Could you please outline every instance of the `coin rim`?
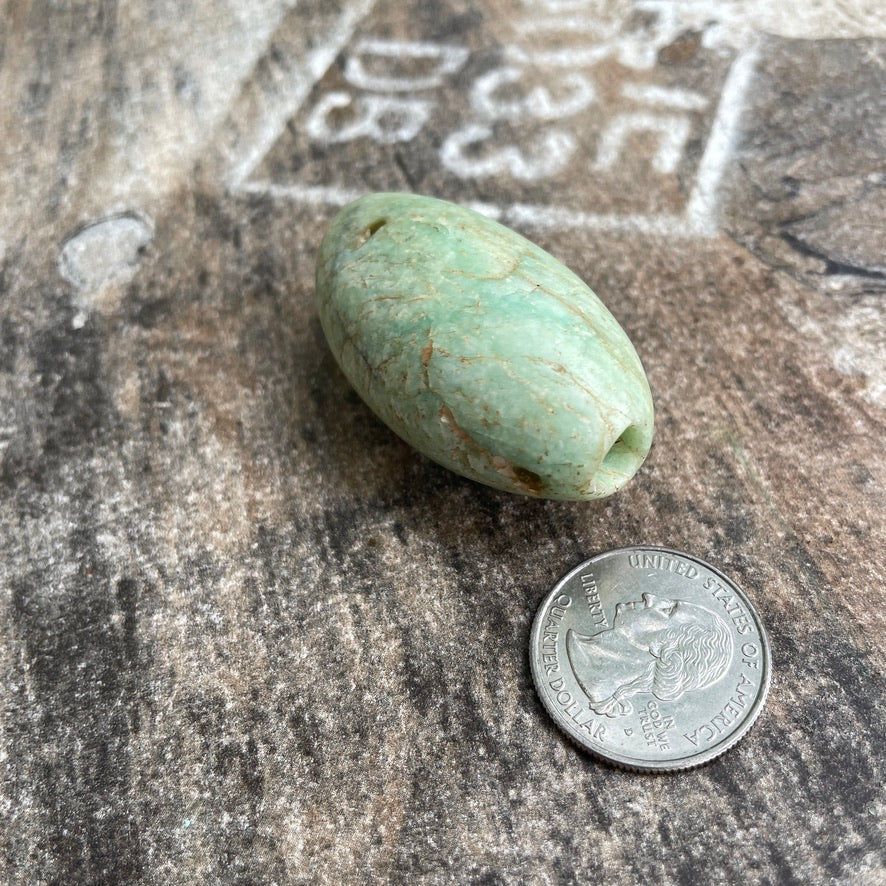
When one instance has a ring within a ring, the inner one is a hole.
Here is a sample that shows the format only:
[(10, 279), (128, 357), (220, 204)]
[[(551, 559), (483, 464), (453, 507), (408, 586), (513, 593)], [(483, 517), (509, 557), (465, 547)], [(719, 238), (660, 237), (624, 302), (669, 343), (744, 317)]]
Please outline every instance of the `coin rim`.
[[(628, 770), (648, 773), (684, 771), (703, 765), (724, 753), (745, 737), (760, 715), (767, 699), (771, 683), (771, 649), (768, 635), (757, 610), (743, 589), (732, 579), (720, 570), (698, 557), (670, 548), (653, 545), (633, 545), (607, 550), (580, 563), (563, 576), (540, 602), (530, 633), (529, 655), (531, 671), (537, 694), (557, 727), (574, 743), (597, 758)], [(543, 614), (549, 601), (577, 574), (586, 569), (588, 565), (613, 556), (638, 551), (672, 554), (694, 562), (704, 567), (736, 589), (746, 605), (760, 636), (762, 649), (763, 673), (758, 695), (739, 728), (715, 745), (693, 754), (676, 760), (648, 761), (621, 754), (604, 752), (587, 743), (579, 736), (573, 734), (566, 723), (561, 722), (559, 714), (543, 688), (543, 678), (535, 654), (542, 628)]]

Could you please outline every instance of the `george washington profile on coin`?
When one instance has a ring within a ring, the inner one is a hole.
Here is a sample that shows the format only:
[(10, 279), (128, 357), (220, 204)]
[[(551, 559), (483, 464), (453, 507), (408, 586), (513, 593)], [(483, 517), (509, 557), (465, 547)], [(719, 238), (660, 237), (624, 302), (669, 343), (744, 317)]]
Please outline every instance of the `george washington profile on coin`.
[(771, 653), (766, 632), (752, 603), (736, 583), (713, 566), (692, 555), (656, 546), (636, 546), (603, 552), (576, 566), (559, 580), (541, 602), (530, 635), (530, 657), (533, 679), (541, 699), (556, 724), (581, 747), (606, 761), (637, 771), (678, 771), (704, 763), (725, 752), (745, 736), (764, 706), (770, 682)]
[(728, 626), (719, 615), (696, 603), (660, 598), (645, 592), (641, 600), (617, 603), (612, 628), (590, 636), (569, 629), (566, 636), (566, 650), (578, 683), (590, 701), (590, 708), (598, 714), (613, 718), (628, 715), (634, 710), (630, 697), (640, 693), (650, 693), (661, 701), (674, 701), (687, 692), (704, 689), (720, 680), (729, 669), (733, 655), (733, 639)]

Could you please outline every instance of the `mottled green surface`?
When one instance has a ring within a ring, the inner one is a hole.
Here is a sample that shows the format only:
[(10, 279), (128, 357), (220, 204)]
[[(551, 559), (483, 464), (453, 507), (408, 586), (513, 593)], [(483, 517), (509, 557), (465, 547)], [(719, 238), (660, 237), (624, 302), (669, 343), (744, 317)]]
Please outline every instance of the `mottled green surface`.
[(514, 232), (470, 210), (440, 200), (403, 194), (372, 194), (349, 205), (331, 222), (320, 248), (317, 265), (317, 296), (321, 322), (336, 358), (358, 393), (397, 434), (434, 460), (459, 473), (502, 490), (555, 499), (594, 499), (614, 493), (637, 471), (648, 451), (652, 440), (653, 412), (649, 387), (637, 354), (622, 329), (592, 290), (553, 257)]

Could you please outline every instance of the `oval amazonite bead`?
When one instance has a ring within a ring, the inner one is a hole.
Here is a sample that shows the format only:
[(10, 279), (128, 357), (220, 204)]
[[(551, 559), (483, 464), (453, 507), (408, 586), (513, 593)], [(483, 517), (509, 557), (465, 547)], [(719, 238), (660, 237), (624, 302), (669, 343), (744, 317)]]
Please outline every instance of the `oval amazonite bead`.
[(498, 489), (539, 497), (577, 500), (601, 498), (616, 491), (636, 472), (651, 447), (654, 411), (649, 387), (641, 362), (624, 331), (589, 287), (550, 255), (511, 230), (475, 212), (444, 201), (410, 194), (370, 194), (345, 207), (330, 223), (318, 252), (315, 291), (322, 326), (338, 363), (360, 396), (394, 432), (427, 456), (455, 472)]

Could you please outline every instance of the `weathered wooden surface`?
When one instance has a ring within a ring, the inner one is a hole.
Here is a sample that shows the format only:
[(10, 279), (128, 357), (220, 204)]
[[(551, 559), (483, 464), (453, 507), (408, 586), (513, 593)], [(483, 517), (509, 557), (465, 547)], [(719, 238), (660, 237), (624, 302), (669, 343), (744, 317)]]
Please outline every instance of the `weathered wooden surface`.
[[(3, 693), (2, 880), (12, 883), (589, 882), (883, 882), (884, 868), (884, 328), (884, 149), (886, 28), (876, 4), (697, 4), (691, 14), (652, 4), (403, 2), (57, 4), (11, 0), (3, 9), (0, 42), (0, 574)], [(451, 475), (406, 448), (351, 393), (326, 349), (313, 308), (313, 256), (322, 226), (351, 191), (409, 189), (480, 204), (549, 249), (591, 283), (632, 337), (647, 369), (657, 406), (657, 438), (647, 465), (621, 494), (593, 505), (511, 498)], [(717, 762), (681, 776), (627, 775), (583, 756), (554, 729), (533, 693), (526, 652), (529, 625), (540, 598), (561, 574), (594, 551), (633, 543), (662, 543), (710, 560), (744, 585), (771, 631), (776, 676), (766, 713), (747, 739)]]

